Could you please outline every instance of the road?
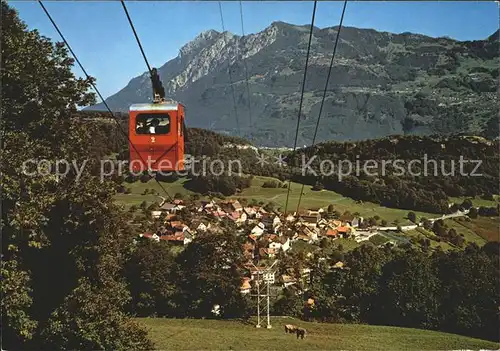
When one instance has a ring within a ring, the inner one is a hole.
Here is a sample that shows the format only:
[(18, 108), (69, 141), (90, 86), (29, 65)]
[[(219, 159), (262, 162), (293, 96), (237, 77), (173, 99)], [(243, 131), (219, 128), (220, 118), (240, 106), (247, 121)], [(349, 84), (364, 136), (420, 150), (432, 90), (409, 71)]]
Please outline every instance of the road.
[[(467, 210), (461, 211), (457, 211), (457, 212), (439, 217), (434, 218), (430, 218), (429, 221), (433, 223), (434, 222), (441, 219), (443, 220), (446, 219), (453, 218), (466, 216), (470, 211), (471, 210)], [(417, 224), (405, 226), (401, 226), (401, 230), (404, 231), (412, 230), (423, 226), (423, 222), (420, 222), (417, 226)], [(381, 231), (394, 231), (398, 230), (398, 226), (391, 226), (389, 227), (377, 227), (374, 229)]]

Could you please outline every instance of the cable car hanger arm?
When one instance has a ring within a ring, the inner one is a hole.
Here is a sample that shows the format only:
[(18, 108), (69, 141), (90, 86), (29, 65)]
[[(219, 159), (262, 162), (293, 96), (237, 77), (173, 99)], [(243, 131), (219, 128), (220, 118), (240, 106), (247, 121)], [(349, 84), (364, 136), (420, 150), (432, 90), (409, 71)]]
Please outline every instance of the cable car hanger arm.
[(159, 76), (156, 68), (152, 68), (151, 73), (150, 71), (150, 76), (152, 84), (153, 94), (153, 102), (156, 103), (161, 102), (165, 100), (165, 90)]

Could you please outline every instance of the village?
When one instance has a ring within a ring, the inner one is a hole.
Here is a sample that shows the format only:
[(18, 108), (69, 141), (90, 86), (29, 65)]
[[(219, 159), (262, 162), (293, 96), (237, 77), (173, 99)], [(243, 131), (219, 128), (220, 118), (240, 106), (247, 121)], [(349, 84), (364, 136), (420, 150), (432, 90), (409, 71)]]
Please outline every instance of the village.
[[(242, 239), (242, 247), (245, 257), (248, 261), (247, 267), (249, 275), (242, 280), (241, 294), (250, 293), (252, 287), (251, 283), (262, 280), (262, 274), (273, 261), (288, 254), (293, 247), (306, 244), (318, 248), (341, 238), (359, 243), (368, 240), (379, 233), (379, 229), (361, 217), (347, 212), (339, 216), (319, 208), (285, 214), (262, 205), (244, 205), (235, 199), (220, 201), (210, 200), (193, 202), (176, 199), (170, 202), (165, 201), (155, 210), (150, 211), (151, 218), (160, 223), (156, 230), (140, 233), (137, 239), (147, 239), (159, 242), (167, 242), (175, 246), (183, 247), (190, 244), (199, 233), (208, 232), (216, 233), (222, 231), (222, 226), (228, 222), (233, 224), (237, 235)], [(301, 272), (294, 272), (293, 267), (285, 267), (285, 271), (276, 279), (283, 289), (295, 285), (306, 286), (313, 267), (304, 267)], [(330, 269), (336, 269), (344, 267), (342, 261), (332, 262)], [(187, 212), (190, 220), (181, 220)], [(312, 252), (307, 252), (306, 257), (312, 257)], [(317, 259), (325, 261), (325, 256)], [(391, 240), (392, 245), (397, 243)]]

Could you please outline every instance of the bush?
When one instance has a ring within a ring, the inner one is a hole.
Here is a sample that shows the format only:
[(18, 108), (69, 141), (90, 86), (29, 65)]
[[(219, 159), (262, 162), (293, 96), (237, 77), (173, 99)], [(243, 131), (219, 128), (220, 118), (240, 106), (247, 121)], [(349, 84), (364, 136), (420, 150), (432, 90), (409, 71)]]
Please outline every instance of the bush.
[(472, 207), (471, 209), (470, 207), (469, 217), (473, 219), (477, 218), (478, 214), (478, 212), (476, 208)]
[(411, 212), (408, 213), (407, 217), (411, 222), (416, 223), (417, 219), (416, 215), (415, 213), (411, 211)]
[(145, 173), (141, 175), (139, 179), (142, 183), (146, 183), (152, 178), (151, 175), (146, 172)]
[(324, 189), (324, 187), (323, 183), (318, 181), (311, 189), (313, 191), (320, 191)]
[(147, 209), (149, 210), (147, 211), (155, 211), (159, 209), (159, 204), (157, 202), (153, 202)]
[(270, 181), (265, 181), (262, 185), (263, 188), (277, 188), (281, 187), (281, 183), (277, 181), (272, 180)]

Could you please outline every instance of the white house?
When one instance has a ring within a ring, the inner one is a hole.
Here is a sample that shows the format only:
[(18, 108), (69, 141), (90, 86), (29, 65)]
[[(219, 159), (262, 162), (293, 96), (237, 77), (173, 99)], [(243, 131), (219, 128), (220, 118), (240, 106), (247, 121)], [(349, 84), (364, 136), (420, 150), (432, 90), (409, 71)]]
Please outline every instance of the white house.
[(247, 214), (244, 212), (238, 212), (234, 211), (240, 216), (236, 219), (235, 218), (235, 222), (237, 225), (241, 225), (245, 223), (246, 223), (247, 218)]
[(186, 208), (186, 206), (179, 204), (177, 204), (176, 206), (175, 204), (174, 211), (179, 211), (183, 209), (184, 208)]
[(242, 206), (238, 200), (234, 200), (236, 201), (232, 202), (232, 207), (234, 211), (241, 212), (243, 211), (243, 207)]
[(267, 246), (271, 249), (279, 250), (282, 246), (283, 245), (279, 242), (272, 242)]
[(293, 276), (289, 275), (282, 275), (281, 277), (282, 279), (284, 288), (285, 288), (292, 285), (296, 284), (296, 280)]
[(281, 244), (281, 249), (285, 252), (290, 249), (290, 240), (287, 236), (286, 239), (283, 239), (282, 237)]
[(162, 211), (151, 211), (151, 215), (153, 219), (157, 219), (160, 218), (160, 217), (162, 213)]
[(280, 220), (279, 216), (275, 216), (273, 220), (272, 226), (274, 227), (272, 228), (275, 228), (280, 225), (282, 224), (281, 219)]
[(208, 228), (209, 227), (202, 222), (200, 222), (194, 229), (198, 231), (200, 231), (205, 232)]
[(362, 224), (364, 219), (361, 217), (355, 217), (352, 222), (352, 227), (356, 228), (360, 225)]
[(254, 215), (258, 212), (252, 207), (246, 207), (244, 208), (244, 212), (245, 212), (251, 217), (256, 216)]
[(262, 223), (258, 223), (251, 231), (251, 234), (258, 236), (262, 235), (264, 232), (264, 225)]

